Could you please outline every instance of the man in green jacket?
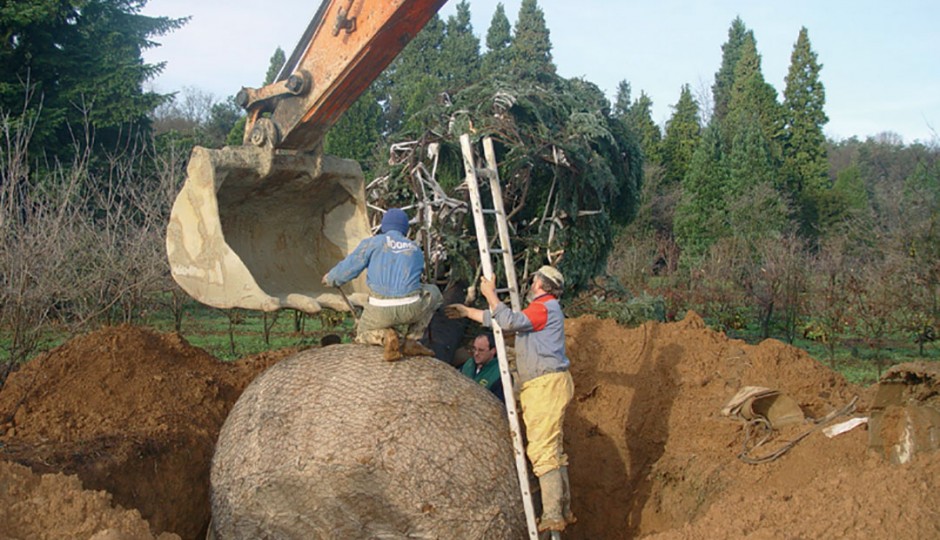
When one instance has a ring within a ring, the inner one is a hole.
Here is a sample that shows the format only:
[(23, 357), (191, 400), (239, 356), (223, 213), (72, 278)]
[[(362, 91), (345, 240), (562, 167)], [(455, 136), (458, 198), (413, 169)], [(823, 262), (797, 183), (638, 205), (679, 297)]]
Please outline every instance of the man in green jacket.
[(500, 401), (504, 401), (503, 385), (501, 381), (495, 339), (492, 334), (479, 334), (472, 343), (472, 357), (465, 362), (461, 369), (462, 373), (493, 393)]

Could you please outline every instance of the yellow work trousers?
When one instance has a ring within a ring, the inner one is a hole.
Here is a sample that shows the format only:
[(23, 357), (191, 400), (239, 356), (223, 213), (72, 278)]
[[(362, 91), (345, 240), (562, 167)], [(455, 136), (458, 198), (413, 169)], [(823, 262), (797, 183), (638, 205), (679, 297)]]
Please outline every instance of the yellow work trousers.
[(573, 396), (574, 390), (573, 379), (568, 371), (542, 375), (523, 384), (520, 393), (520, 402), (528, 441), (526, 452), (532, 464), (534, 474), (539, 477), (555, 469), (568, 466), (568, 459), (563, 449), (563, 427), (565, 411)]

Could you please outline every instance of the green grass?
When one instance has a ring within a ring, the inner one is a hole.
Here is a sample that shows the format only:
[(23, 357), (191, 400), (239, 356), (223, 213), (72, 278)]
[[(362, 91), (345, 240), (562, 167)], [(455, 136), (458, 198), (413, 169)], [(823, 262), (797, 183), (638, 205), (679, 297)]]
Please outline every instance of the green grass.
[[(351, 341), (354, 333), (354, 322), (350, 314), (341, 314), (328, 310), (316, 315), (306, 315), (298, 322), (293, 311), (288, 310), (267, 314), (246, 310), (225, 311), (193, 303), (184, 310), (180, 334), (191, 344), (204, 349), (222, 360), (233, 360), (270, 350), (318, 345), (323, 336), (332, 333), (339, 334), (345, 343)], [(175, 324), (169, 312), (158, 312), (142, 323), (160, 332), (173, 332)], [(268, 343), (264, 338), (265, 323), (270, 327)]]
[[(861, 344), (863, 340), (850, 338), (846, 341), (855, 345), (838, 344), (834, 352), (834, 358), (830, 359), (830, 353), (827, 347), (819, 342), (798, 337), (791, 345), (804, 350), (813, 358), (841, 374), (851, 383), (866, 386), (876, 383), (883, 371), (896, 364), (917, 361), (940, 361), (940, 342), (926, 343), (922, 355), (917, 344), (900, 338), (893, 340), (890, 345), (878, 351), (868, 348)], [(762, 340), (755, 329), (745, 328), (737, 331), (728, 331), (729, 336), (754, 344)], [(772, 335), (776, 339), (784, 340)]]
[[(223, 360), (233, 360), (272, 350), (294, 347), (318, 346), (323, 336), (332, 333), (338, 334), (344, 342), (350, 342), (354, 335), (354, 320), (350, 314), (325, 310), (317, 315), (305, 315), (300, 322), (301, 330), (297, 330), (294, 311), (287, 310), (267, 315), (267, 323), (271, 326), (269, 343), (264, 340), (265, 315), (260, 312), (234, 309), (231, 321), (227, 311), (209, 307), (190, 300), (185, 306), (180, 333), (190, 343)], [(919, 360), (940, 361), (940, 342), (927, 343), (921, 356), (916, 344), (897, 339), (890, 347), (877, 352), (860, 346), (836, 348), (834, 366), (830, 365), (829, 354), (824, 344), (801, 338), (794, 341), (793, 346), (806, 350), (813, 358), (837, 371), (853, 384), (868, 385), (876, 383), (880, 375), (876, 353), (882, 357), (881, 369), (886, 369), (894, 364)], [(151, 328), (159, 332), (173, 332), (175, 327), (171, 312), (167, 308), (147, 312), (133, 323)], [(51, 327), (42, 336), (38, 352), (50, 350), (72, 337), (62, 328)], [(741, 339), (753, 344), (761, 340), (755, 329), (744, 328), (727, 332), (730, 337)], [(8, 349), (7, 336), (3, 333), (0, 345), (5, 353)]]
[[(327, 310), (318, 315), (304, 315), (300, 322), (301, 330), (296, 329), (294, 311), (286, 310), (267, 315), (267, 323), (270, 327), (268, 343), (264, 337), (265, 314), (261, 312), (234, 309), (231, 323), (227, 311), (208, 307), (192, 301), (186, 304), (182, 321), (180, 334), (191, 344), (205, 350), (217, 358), (228, 361), (272, 350), (319, 345), (322, 336), (333, 333), (338, 334), (344, 342), (350, 342), (354, 335), (354, 322), (351, 315)], [(175, 332), (175, 325), (172, 314), (167, 308), (147, 312), (132, 323), (163, 333)], [(37, 348), (30, 357), (52, 349), (74, 337), (67, 328), (50, 324), (42, 333)], [(0, 331), (0, 360), (6, 360), (10, 346), (8, 333)], [(94, 331), (94, 326), (83, 332)]]

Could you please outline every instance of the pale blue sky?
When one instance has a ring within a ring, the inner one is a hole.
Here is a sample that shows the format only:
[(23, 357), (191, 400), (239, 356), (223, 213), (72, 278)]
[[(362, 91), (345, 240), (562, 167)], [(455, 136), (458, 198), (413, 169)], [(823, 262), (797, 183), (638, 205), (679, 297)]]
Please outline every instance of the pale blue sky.
[[(562, 77), (582, 77), (595, 83), (613, 99), (619, 80), (629, 81), (635, 98), (644, 90), (654, 102), (654, 120), (661, 125), (668, 119), (683, 84), (689, 84), (695, 96), (703, 96), (710, 89), (721, 60), (721, 46), (726, 40), (731, 21), (739, 15), (756, 37), (765, 79), (782, 94), (792, 49), (802, 26), (807, 27), (812, 45), (822, 66), (821, 79), (826, 88), (827, 136), (839, 139), (855, 136), (863, 138), (888, 131), (898, 133), (906, 142), (940, 143), (940, 2), (929, 0), (791, 0), (787, 2), (755, 0), (713, 0), (709, 1), (539, 0), (551, 35), (554, 60)], [(157, 40), (163, 45), (144, 54), (148, 62), (167, 61), (165, 72), (153, 83), (157, 91), (170, 92), (190, 86), (221, 98), (235, 94), (241, 86), (256, 86), (262, 81), (271, 56), (278, 45), (289, 54), (320, 4), (319, 0), (270, 0), (262, 5), (256, 0), (150, 0), (143, 13), (176, 17), (192, 15), (189, 25)], [(470, 0), (473, 26), (485, 50), (485, 35), (498, 0)], [(509, 20), (514, 24), (522, 0), (502, 0)], [(439, 13), (445, 18), (455, 12), (456, 0), (449, 0)]]

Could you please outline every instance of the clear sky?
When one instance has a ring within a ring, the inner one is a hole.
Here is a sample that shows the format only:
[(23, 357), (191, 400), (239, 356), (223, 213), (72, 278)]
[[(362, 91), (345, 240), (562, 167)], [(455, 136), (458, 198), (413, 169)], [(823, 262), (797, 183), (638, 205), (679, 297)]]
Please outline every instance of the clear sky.
[[(642, 90), (654, 100), (653, 120), (662, 125), (670, 116), (683, 84), (689, 84), (696, 98), (708, 94), (721, 61), (721, 45), (726, 42), (731, 21), (739, 15), (747, 28), (754, 32), (765, 79), (776, 88), (781, 101), (793, 46), (803, 25), (823, 67), (820, 75), (826, 91), (827, 135), (836, 139), (871, 136), (893, 131), (906, 142), (937, 143), (940, 138), (940, 2), (933, 0), (791, 0), (784, 2), (764, 0), (643, 0), (539, 0), (551, 36), (553, 58), (561, 76), (581, 77), (596, 84), (612, 99), (621, 79), (630, 82), (634, 100)], [(184, 28), (156, 40), (162, 45), (145, 53), (146, 62), (167, 62), (164, 73), (152, 83), (157, 92), (170, 92), (189, 87), (223, 98), (235, 94), (241, 86), (258, 86), (263, 80), (271, 56), (278, 45), (289, 55), (321, 2), (317, 0), (150, 0), (142, 13), (174, 17), (193, 16)], [(473, 27), (485, 51), (485, 35), (498, 0), (470, 0)], [(521, 0), (502, 0), (509, 21), (515, 24)], [(456, 0), (449, 0), (439, 13), (445, 18), (455, 13)]]

